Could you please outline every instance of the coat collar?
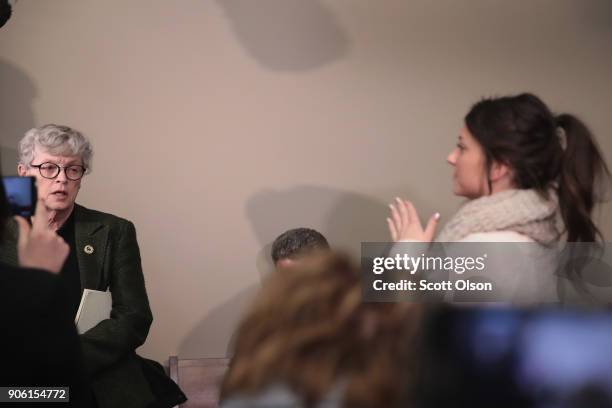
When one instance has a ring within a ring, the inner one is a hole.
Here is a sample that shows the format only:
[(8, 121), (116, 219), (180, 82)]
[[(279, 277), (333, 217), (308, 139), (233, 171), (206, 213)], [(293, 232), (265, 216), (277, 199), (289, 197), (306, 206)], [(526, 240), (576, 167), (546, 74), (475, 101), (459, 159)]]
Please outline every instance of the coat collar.
[(79, 205), (75, 205), (75, 247), (79, 268), (82, 288), (87, 288), (99, 290), (107, 290), (108, 278), (104, 276), (104, 260), (106, 256), (107, 245), (109, 229), (108, 225), (101, 221), (97, 213)]
[(17, 247), (18, 241), (18, 226), (15, 220), (11, 218), (7, 223), (5, 233), (3, 237), (0, 237), (0, 261), (9, 265), (16, 266), (20, 265), (19, 264)]

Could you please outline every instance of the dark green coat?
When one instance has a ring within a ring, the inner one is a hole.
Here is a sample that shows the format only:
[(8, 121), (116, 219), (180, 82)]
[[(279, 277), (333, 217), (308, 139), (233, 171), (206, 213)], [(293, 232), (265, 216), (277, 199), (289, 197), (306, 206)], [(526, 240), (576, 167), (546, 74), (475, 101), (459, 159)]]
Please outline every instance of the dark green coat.
[[(80, 336), (85, 367), (91, 379), (92, 387), (100, 408), (142, 408), (153, 402), (155, 398), (143, 371), (143, 359), (136, 355), (135, 350), (145, 342), (152, 320), (152, 316), (146, 292), (135, 228), (131, 222), (112, 215), (91, 210), (75, 205), (75, 241), (82, 288), (104, 291), (110, 288), (113, 303), (111, 317)], [(18, 263), (16, 246), (18, 233), (15, 222), (9, 224), (8, 238), (0, 249), (0, 261), (14, 265)]]

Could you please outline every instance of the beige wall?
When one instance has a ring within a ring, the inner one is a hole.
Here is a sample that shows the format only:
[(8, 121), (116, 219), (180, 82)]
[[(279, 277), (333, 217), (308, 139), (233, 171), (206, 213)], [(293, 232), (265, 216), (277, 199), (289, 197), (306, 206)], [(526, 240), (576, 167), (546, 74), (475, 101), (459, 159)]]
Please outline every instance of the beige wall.
[[(233, 327), (268, 266), (265, 256), (269, 242), (286, 228), (305, 225), (322, 230), (335, 244), (357, 249), (361, 240), (386, 240), (386, 203), (397, 193), (413, 199), (424, 217), (438, 210), (447, 221), (459, 202), (450, 192), (450, 169), (444, 162), (470, 105), (482, 96), (532, 91), (544, 98), (554, 110), (578, 113), (593, 127), (608, 158), (612, 158), (609, 111), (612, 104), (612, 3), (607, 0), (492, 1), (324, 0), (53, 0), (19, 0), (12, 20), (0, 32), (0, 127), (3, 169), (15, 155), (15, 144), (26, 128), (50, 122), (72, 125), (88, 134), (95, 146), (94, 172), (85, 180), (80, 203), (129, 218), (137, 224), (148, 290), (156, 320), (141, 353), (162, 360), (175, 353), (183, 357), (224, 356)], [(612, 219), (604, 219), (605, 231), (612, 237)]]

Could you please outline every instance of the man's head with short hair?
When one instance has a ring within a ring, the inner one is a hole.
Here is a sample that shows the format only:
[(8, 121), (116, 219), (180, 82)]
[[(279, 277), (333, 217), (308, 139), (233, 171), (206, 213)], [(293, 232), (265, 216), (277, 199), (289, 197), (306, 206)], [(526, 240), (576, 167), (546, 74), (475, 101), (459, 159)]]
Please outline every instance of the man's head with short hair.
[(274, 240), (271, 250), (271, 256), (275, 265), (279, 266), (279, 263), (287, 260), (291, 261), (311, 252), (318, 250), (328, 250), (330, 247), (328, 242), (324, 236), (316, 230), (308, 228), (294, 228), (283, 233)]

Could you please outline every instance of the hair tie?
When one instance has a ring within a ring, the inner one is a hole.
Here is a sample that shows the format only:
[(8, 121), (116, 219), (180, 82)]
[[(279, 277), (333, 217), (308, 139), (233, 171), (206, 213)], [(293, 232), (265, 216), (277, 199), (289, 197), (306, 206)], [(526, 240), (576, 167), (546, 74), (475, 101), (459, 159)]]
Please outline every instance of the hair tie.
[(564, 128), (559, 126), (556, 129), (556, 134), (557, 136), (562, 150), (565, 151), (567, 147), (567, 135)]

